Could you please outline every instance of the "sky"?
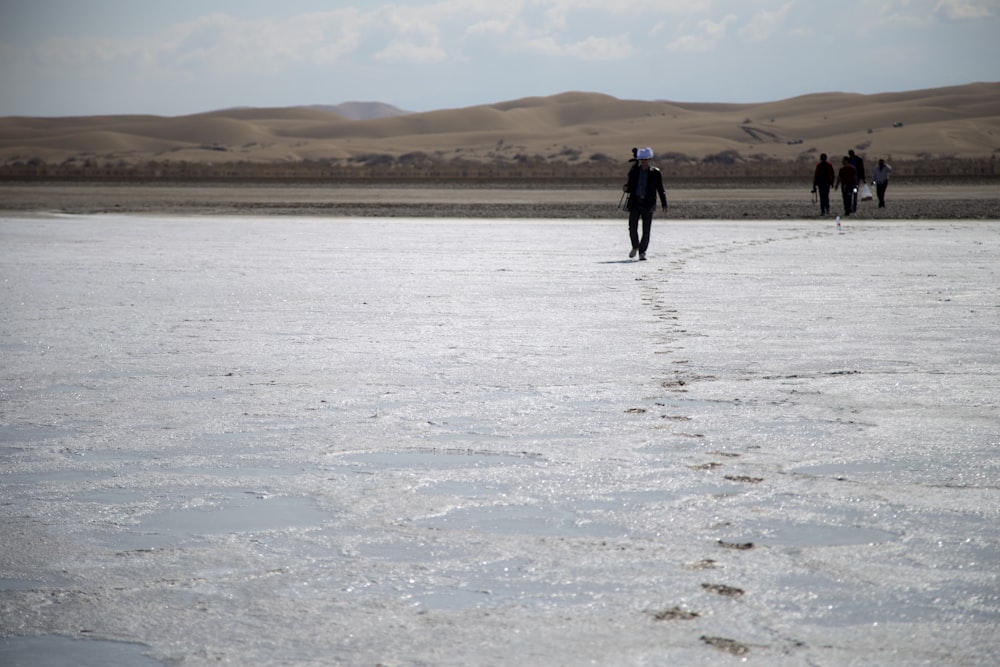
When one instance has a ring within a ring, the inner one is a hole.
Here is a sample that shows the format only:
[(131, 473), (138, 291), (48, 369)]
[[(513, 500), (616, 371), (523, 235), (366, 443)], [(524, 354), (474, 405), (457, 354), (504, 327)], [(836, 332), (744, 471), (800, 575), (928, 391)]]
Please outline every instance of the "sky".
[(377, 100), (410, 111), (459, 108), (572, 91), (604, 93), (622, 99), (744, 103), (774, 101), (820, 92), (882, 93), (1000, 80), (1000, 0), (632, 0), (374, 0), (359, 2), (304, 0), (5, 0), (0, 7), (0, 116), (70, 116), (112, 114), (184, 115), (239, 106), (275, 107)]

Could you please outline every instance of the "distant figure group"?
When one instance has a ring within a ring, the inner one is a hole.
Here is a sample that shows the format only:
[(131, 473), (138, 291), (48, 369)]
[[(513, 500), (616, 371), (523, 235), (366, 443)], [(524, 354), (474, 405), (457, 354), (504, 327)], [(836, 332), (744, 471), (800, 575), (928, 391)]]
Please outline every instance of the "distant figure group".
[[(829, 195), (831, 188), (840, 188), (844, 209), (844, 215), (849, 216), (857, 211), (859, 189), (866, 183), (866, 176), (864, 159), (856, 154), (852, 148), (842, 159), (840, 169), (835, 174), (833, 165), (829, 162), (825, 153), (821, 154), (819, 162), (814, 169), (813, 190), (818, 196), (820, 207), (820, 215), (824, 216), (830, 213), (830, 200)], [(874, 170), (872, 185), (876, 187), (879, 208), (885, 208), (885, 195), (892, 169), (883, 159), (879, 159), (878, 165)]]

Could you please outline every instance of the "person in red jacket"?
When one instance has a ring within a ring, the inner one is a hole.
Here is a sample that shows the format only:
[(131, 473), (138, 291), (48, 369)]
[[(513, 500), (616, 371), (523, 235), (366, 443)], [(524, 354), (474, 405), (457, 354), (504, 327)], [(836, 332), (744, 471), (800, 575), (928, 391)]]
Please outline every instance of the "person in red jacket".
[(838, 172), (835, 187), (840, 186), (843, 199), (845, 211), (844, 215), (849, 216), (853, 210), (854, 195), (858, 186), (857, 172), (855, 168), (851, 163), (849, 157), (844, 156), (842, 160), (842, 165)]
[(813, 192), (818, 194), (820, 206), (820, 215), (827, 215), (830, 211), (830, 203), (829, 196), (830, 190), (835, 181), (835, 175), (833, 165), (827, 161), (827, 154), (823, 153), (820, 156), (820, 161), (816, 166), (814, 171)]

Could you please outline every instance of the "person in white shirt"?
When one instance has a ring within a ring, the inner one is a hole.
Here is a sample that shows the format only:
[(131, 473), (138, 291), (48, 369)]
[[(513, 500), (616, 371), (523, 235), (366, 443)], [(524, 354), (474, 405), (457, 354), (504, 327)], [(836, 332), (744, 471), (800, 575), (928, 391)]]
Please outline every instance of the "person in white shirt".
[(878, 207), (881, 208), (885, 207), (885, 195), (889, 180), (889, 177), (893, 170), (891, 166), (885, 163), (884, 159), (879, 159), (878, 164), (874, 169), (873, 176), (873, 184), (876, 189), (876, 193), (878, 200)]

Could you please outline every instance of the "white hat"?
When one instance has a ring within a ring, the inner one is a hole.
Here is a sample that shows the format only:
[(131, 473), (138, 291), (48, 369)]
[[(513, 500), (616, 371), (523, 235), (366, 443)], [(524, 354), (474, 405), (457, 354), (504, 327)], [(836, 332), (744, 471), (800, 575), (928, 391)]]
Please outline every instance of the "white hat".
[(653, 155), (653, 151), (650, 147), (646, 147), (638, 150), (636, 156), (636, 158), (640, 160), (647, 159), (652, 159), (654, 154)]

